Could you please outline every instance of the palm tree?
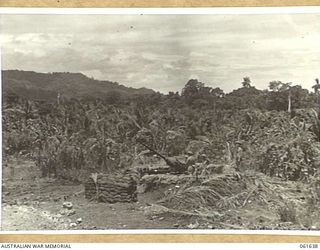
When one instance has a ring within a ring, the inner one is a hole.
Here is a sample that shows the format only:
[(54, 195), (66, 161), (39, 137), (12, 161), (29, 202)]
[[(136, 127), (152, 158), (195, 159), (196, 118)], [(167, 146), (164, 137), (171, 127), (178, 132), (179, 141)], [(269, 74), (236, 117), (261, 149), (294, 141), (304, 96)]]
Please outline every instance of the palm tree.
[(244, 77), (243, 80), (242, 84), (244, 88), (250, 88), (251, 86), (251, 81), (249, 77)]
[(314, 89), (315, 94), (318, 94), (320, 87), (319, 79), (317, 78), (315, 79), (316, 83), (316, 84), (311, 87)]

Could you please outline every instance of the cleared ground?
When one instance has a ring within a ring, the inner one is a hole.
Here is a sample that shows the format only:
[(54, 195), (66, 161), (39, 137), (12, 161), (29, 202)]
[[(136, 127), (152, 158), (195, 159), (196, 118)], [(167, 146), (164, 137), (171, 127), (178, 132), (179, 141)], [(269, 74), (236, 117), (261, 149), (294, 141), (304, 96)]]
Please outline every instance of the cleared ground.
[[(168, 229), (177, 228), (185, 224), (171, 217), (163, 217), (146, 215), (145, 209), (157, 199), (157, 192), (142, 194), (138, 197), (139, 201), (135, 203), (119, 203), (113, 204), (99, 203), (95, 201), (89, 201), (84, 198), (84, 188), (82, 184), (76, 184), (66, 181), (60, 181), (44, 178), (45, 179), (35, 178), (40, 174), (34, 163), (30, 161), (14, 161), (9, 163), (8, 167), (4, 168), (3, 173), (2, 220), (2, 230), (54, 230), (77, 229), (89, 230), (106, 229)], [(65, 201), (71, 202), (75, 213), (70, 215), (62, 213), (64, 210), (62, 206)]]

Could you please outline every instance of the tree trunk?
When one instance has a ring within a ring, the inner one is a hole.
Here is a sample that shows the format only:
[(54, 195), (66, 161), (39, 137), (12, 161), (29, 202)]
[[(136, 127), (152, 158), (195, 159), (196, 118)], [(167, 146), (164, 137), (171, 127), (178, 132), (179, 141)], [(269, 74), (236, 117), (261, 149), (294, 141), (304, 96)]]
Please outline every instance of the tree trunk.
[(288, 100), (288, 112), (291, 113), (291, 92), (289, 89)]

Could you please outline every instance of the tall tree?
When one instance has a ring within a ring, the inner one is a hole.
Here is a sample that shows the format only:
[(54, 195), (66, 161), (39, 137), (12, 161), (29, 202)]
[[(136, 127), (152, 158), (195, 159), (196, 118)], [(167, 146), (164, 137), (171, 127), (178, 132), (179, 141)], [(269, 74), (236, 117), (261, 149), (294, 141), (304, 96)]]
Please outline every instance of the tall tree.
[(320, 86), (319, 79), (317, 78), (315, 79), (316, 83), (316, 84), (311, 87), (314, 89), (315, 94), (318, 94), (319, 92)]
[(288, 104), (287, 108), (288, 106), (287, 110), (290, 114), (292, 105), (292, 100), (291, 85), (293, 83), (289, 82), (291, 83), (283, 83), (281, 87), (281, 91), (287, 92), (288, 100)]
[(319, 80), (317, 77), (315, 80), (316, 84), (311, 87), (314, 89), (314, 92), (316, 96), (316, 102), (319, 107), (320, 105), (320, 92), (319, 94), (320, 86)]
[(293, 108), (304, 108), (312, 106), (312, 101), (310, 96), (308, 90), (304, 89), (299, 85), (293, 85), (293, 87), (291, 82), (287, 83), (284, 83), (280, 81), (273, 81), (269, 83), (269, 87), (270, 91), (267, 93), (268, 105), (268, 109), (275, 110), (286, 110), (290, 113)]
[(250, 77), (244, 77), (243, 79), (242, 86), (245, 88), (250, 88), (251, 86), (251, 82)]
[(200, 82), (196, 79), (190, 79), (182, 90), (181, 95), (185, 99), (186, 103), (191, 104), (192, 104), (194, 100), (195, 100), (199, 97), (199, 93), (202, 92), (201, 89), (204, 88), (204, 83)]

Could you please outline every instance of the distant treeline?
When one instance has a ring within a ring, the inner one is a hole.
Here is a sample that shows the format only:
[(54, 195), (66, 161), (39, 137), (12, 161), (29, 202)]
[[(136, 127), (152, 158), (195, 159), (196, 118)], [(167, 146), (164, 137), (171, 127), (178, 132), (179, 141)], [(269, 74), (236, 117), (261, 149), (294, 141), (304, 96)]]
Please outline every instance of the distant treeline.
[(314, 91), (310, 92), (299, 85), (277, 81), (273, 81), (269, 83), (268, 89), (262, 90), (257, 89), (251, 81), (249, 77), (244, 77), (240, 88), (236, 89), (229, 93), (225, 93), (222, 89), (218, 87), (214, 88), (206, 86), (206, 84), (194, 79), (189, 80), (180, 92), (170, 92), (167, 94), (162, 94), (146, 88), (135, 89), (126, 87), (115, 82), (95, 80), (79, 73), (39, 73), (28, 71), (11, 70), (2, 72), (3, 94), (4, 101), (9, 103), (19, 98), (40, 102), (67, 102), (73, 99), (88, 101), (98, 100), (106, 104), (119, 105), (129, 105), (133, 103), (140, 103), (143, 105), (167, 105), (177, 107), (187, 106), (197, 108), (222, 109), (249, 109), (274, 110), (288, 110), (304, 108), (314, 108), (319, 106), (320, 85), (318, 79), (315, 79)]

